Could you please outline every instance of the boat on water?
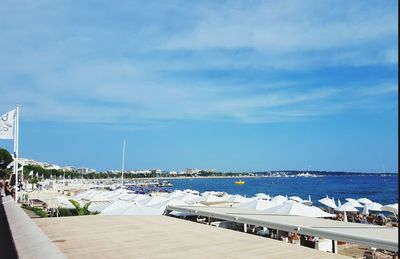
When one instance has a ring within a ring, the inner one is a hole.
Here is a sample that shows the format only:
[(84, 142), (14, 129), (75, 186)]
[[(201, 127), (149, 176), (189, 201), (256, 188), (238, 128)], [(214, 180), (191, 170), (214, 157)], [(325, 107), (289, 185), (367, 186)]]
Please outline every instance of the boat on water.
[(234, 184), (242, 185), (245, 184), (245, 181), (241, 180), (237, 181), (235, 181)]

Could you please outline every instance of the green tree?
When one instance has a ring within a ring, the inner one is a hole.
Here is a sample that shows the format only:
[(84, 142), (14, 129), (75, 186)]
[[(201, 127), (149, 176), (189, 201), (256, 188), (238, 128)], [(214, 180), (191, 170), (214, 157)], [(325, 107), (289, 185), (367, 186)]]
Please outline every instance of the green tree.
[(75, 208), (77, 212), (78, 216), (85, 215), (89, 215), (91, 214), (89, 210), (88, 209), (89, 205), (90, 207), (91, 202), (86, 203), (82, 208), (79, 203), (77, 201), (70, 199), (72, 200), (69, 200), (73, 205)]
[(0, 169), (6, 169), (9, 164), (13, 161), (13, 157), (11, 155), (6, 149), (0, 148)]

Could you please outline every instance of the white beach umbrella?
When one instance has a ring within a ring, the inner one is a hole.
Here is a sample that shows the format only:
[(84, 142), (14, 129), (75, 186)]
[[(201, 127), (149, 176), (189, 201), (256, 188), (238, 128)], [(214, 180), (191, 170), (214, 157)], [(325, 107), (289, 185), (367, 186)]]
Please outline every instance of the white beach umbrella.
[(287, 197), (280, 195), (276, 195), (278, 196), (275, 196), (270, 200), (275, 203), (282, 204), (288, 200)]
[(351, 212), (358, 212), (358, 210), (354, 207), (350, 204), (352, 203), (347, 202), (342, 205), (334, 209), (337, 211), (346, 212), (344, 211)]
[(381, 211), (382, 205), (378, 203), (374, 202), (370, 202), (372, 203), (367, 203), (366, 205), (368, 209), (368, 210), (373, 211)]
[(260, 199), (269, 200), (272, 198), (268, 195), (264, 193), (258, 193), (254, 196)]
[(353, 206), (353, 207), (357, 208), (361, 208), (364, 206), (357, 201), (357, 200), (350, 198), (346, 198), (346, 201), (350, 202)]
[(303, 201), (303, 199), (297, 196), (290, 196), (289, 199), (292, 200), (296, 201), (297, 202), (302, 203)]
[(394, 203), (396, 204), (391, 204), (385, 205), (381, 207), (381, 211), (387, 211), (397, 215), (398, 213), (398, 203)]
[(241, 203), (233, 206), (239, 208), (243, 208), (259, 210), (264, 210), (273, 207), (277, 206), (280, 204), (271, 201), (267, 201), (262, 199), (255, 198), (247, 202)]
[(342, 205), (340, 199), (338, 199), (338, 203), (337, 207), (343, 206)]
[(372, 201), (367, 198), (360, 198), (356, 200), (359, 201), (357, 202), (364, 204), (372, 203)]
[(339, 206), (334, 210), (343, 212), (344, 216), (344, 221), (347, 222), (347, 213), (345, 212), (357, 212), (358, 210), (352, 206), (353, 205), (349, 202), (344, 203), (343, 205)]
[(335, 217), (335, 215), (327, 213), (316, 207), (310, 206), (305, 205), (294, 201), (286, 201), (286, 202), (277, 206), (264, 210), (264, 212), (269, 214), (290, 215), (295, 215), (311, 217)]
[(322, 204), (330, 208), (336, 209), (335, 208), (337, 207), (333, 200), (329, 198), (327, 197), (329, 196), (326, 197), (319, 200), (318, 201)]

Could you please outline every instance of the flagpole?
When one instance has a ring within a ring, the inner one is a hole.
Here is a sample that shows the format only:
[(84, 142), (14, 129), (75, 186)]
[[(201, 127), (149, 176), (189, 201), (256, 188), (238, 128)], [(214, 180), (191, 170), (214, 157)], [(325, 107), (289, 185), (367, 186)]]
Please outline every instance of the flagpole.
[(15, 132), (14, 139), (14, 166), (15, 184), (15, 201), (18, 202), (18, 161), (19, 133), (19, 105), (17, 105), (16, 108), (16, 114), (15, 125), (14, 134)]
[(123, 143), (122, 159), (121, 177), (121, 189), (124, 185), (124, 172), (125, 156), (125, 140), (124, 138)]

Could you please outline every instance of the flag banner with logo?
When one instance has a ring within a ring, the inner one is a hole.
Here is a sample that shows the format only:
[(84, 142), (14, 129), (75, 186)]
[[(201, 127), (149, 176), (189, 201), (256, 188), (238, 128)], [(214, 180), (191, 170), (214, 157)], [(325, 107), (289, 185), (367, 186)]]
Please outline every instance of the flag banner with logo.
[(13, 139), (14, 137), (14, 129), (15, 113), (15, 109), (13, 110), (8, 112), (0, 117), (0, 139)]

